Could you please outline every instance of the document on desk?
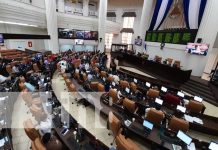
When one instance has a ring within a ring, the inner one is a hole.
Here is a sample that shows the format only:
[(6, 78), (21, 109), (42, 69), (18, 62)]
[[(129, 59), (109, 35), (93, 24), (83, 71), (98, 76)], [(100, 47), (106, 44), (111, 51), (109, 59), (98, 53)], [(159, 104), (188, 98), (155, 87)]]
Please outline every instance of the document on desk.
[(193, 123), (193, 122), (203, 125), (203, 120), (199, 118), (190, 116), (188, 115), (184, 115), (185, 120), (189, 122)]
[(188, 147), (187, 145), (188, 150), (196, 150), (195, 145), (196, 144), (192, 142)]
[(194, 120), (193, 117), (188, 115), (184, 115), (185, 120), (189, 122), (193, 123)]
[(0, 140), (0, 147), (4, 146), (5, 142), (4, 138)]
[(193, 121), (196, 123), (203, 125), (203, 120), (199, 118), (195, 117), (193, 117)]

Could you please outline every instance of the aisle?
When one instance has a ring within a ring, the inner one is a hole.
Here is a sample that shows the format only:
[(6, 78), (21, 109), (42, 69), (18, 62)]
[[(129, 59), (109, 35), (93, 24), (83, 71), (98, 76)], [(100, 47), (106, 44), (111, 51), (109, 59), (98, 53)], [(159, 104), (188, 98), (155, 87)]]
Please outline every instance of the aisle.
[(13, 146), (14, 150), (29, 150), (31, 146), (31, 142), (29, 138), (27, 136), (24, 130), (23, 122), (28, 119), (34, 120), (34, 119), (31, 114), (31, 113), (26, 114), (29, 110), (29, 109), (25, 104), (25, 103), (20, 95), (17, 99), (17, 100), (14, 105), (12, 116), (12, 123), (11, 127), (12, 135)]

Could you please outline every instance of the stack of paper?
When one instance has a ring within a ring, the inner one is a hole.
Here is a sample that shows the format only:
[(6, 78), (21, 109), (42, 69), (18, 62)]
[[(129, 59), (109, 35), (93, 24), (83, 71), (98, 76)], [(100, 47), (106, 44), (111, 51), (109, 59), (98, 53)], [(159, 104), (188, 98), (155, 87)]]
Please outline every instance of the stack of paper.
[(185, 120), (192, 123), (194, 122), (199, 124), (203, 124), (203, 120), (199, 118), (190, 116), (188, 115), (184, 115)]

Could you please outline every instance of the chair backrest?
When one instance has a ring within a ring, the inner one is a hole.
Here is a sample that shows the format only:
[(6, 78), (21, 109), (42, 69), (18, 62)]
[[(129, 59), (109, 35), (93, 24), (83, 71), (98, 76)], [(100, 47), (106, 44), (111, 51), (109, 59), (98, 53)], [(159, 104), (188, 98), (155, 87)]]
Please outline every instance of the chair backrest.
[(182, 67), (180, 66), (181, 62), (177, 60), (175, 60), (174, 65), (178, 68)]
[(113, 114), (114, 113), (110, 111), (109, 113), (108, 120), (109, 124), (109, 128), (112, 132), (115, 138), (117, 136), (121, 127), (121, 121)]
[(70, 79), (66, 79), (65, 82), (68, 88), (69, 88), (70, 84), (72, 83)]
[(76, 92), (77, 90), (76, 91), (76, 87), (72, 82), (69, 86), (69, 91), (72, 92)]
[(106, 78), (107, 77), (107, 73), (105, 71), (101, 71), (100, 74), (101, 77), (105, 77)]
[(132, 101), (126, 98), (123, 100), (123, 107), (127, 109), (129, 112), (134, 113), (136, 109), (136, 105), (135, 102)]
[(103, 84), (99, 83), (98, 82), (97, 89), (98, 87), (98, 92), (105, 92), (105, 86)]
[(151, 108), (147, 113), (146, 120), (150, 121), (151, 122), (156, 125), (160, 125), (163, 120), (165, 116), (163, 112), (159, 110), (157, 110), (153, 108)]
[(94, 71), (96, 72), (94, 73), (99, 73), (99, 68), (95, 67)]
[(130, 87), (133, 92), (136, 92), (137, 90), (137, 85), (133, 82), (131, 82), (130, 85)]
[(68, 77), (66, 73), (62, 73), (64, 74), (62, 75), (65, 81)]
[(128, 138), (124, 138), (126, 137), (120, 133), (116, 138), (115, 142), (116, 142), (117, 147), (115, 148), (118, 150), (140, 150), (140, 149), (133, 141)]
[(34, 125), (30, 119), (29, 119), (25, 121), (24, 120), (23, 126), (24, 124), (24, 129), (26, 134), (29, 138), (31, 141), (35, 141), (35, 139), (40, 137), (39, 132), (36, 130)]
[(95, 91), (99, 90), (98, 89), (98, 82), (91, 82), (90, 84), (90, 88)]
[(159, 97), (160, 91), (153, 89), (149, 89), (147, 92), (147, 96), (150, 98), (154, 99), (158, 97)]
[(12, 69), (11, 65), (7, 65), (6, 68), (7, 73), (11, 74), (12, 73)]
[(110, 82), (113, 82), (114, 80), (113, 76), (110, 76), (106, 79)]
[(40, 138), (36, 138), (31, 144), (31, 146), (32, 150), (47, 150), (45, 146), (42, 142)]
[(118, 101), (117, 92), (116, 90), (112, 89), (110, 89), (109, 92), (109, 97), (111, 97), (113, 99), (113, 103), (116, 103)]
[(41, 120), (45, 115), (45, 113), (42, 107), (40, 107), (36, 106), (38, 105), (32, 104), (30, 108), (30, 111), (37, 121), (41, 121)]
[(163, 97), (164, 103), (168, 103), (167, 104), (176, 106), (180, 104), (180, 98), (179, 97), (169, 93), (168, 93)]
[(188, 122), (183, 119), (178, 118), (174, 116), (170, 119), (170, 121), (168, 127), (170, 129), (174, 131), (174, 132), (178, 132), (180, 130), (184, 132), (187, 132), (189, 128), (189, 122)]
[(129, 89), (129, 83), (126, 81), (122, 80), (121, 79), (119, 84), (121, 88), (125, 89), (127, 86)]
[(39, 71), (38, 65), (35, 63), (33, 65), (33, 69), (35, 72)]
[(202, 113), (205, 108), (204, 104), (193, 100), (190, 100), (188, 104), (187, 103), (186, 107), (191, 113)]
[(32, 103), (33, 99), (30, 91), (29, 93), (27, 89), (26, 89), (22, 91), (21, 94), (21, 95), (23, 99), (27, 105), (28, 106), (30, 106)]

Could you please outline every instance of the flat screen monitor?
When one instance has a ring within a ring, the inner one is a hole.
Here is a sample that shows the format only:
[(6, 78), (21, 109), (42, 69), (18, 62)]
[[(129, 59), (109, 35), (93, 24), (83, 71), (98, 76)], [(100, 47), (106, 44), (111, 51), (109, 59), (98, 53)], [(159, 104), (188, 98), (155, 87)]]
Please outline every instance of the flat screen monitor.
[(79, 39), (84, 39), (84, 31), (78, 30), (76, 30), (76, 38)]
[(84, 34), (84, 39), (91, 40), (92, 38), (91, 32), (89, 31), (85, 31)]
[(124, 90), (128, 93), (130, 93), (130, 89), (128, 88), (127, 88)]
[(147, 129), (151, 131), (153, 128), (153, 124), (150, 122), (146, 120), (143, 121), (143, 126)]
[(186, 52), (191, 54), (202, 55), (206, 56), (208, 52), (209, 46), (208, 44), (196, 43), (188, 43), (187, 47), (186, 48)]
[(168, 89), (167, 88), (162, 86), (161, 89), (161, 91), (166, 92), (167, 92)]
[(158, 98), (156, 98), (155, 100), (155, 104), (156, 103), (162, 106), (163, 102), (164, 101)]
[(137, 79), (134, 78), (134, 82), (137, 83)]
[(116, 86), (115, 82), (112, 82), (112, 86)]
[(177, 105), (177, 108), (175, 108), (183, 113), (187, 112), (186, 111), (186, 108), (180, 105)]
[(194, 100), (200, 102), (200, 104), (203, 100), (203, 99), (197, 96), (196, 97), (195, 95)]
[(214, 142), (210, 142), (210, 144), (208, 148), (210, 150), (218, 150), (218, 143)]
[(83, 45), (84, 44), (84, 40), (79, 39), (75, 39), (75, 44), (78, 45)]
[(148, 82), (146, 82), (146, 86), (149, 87), (151, 87), (151, 84)]
[(185, 95), (183, 95), (185, 94), (179, 91), (177, 94), (179, 96), (183, 98), (184, 98)]
[(190, 145), (192, 141), (192, 138), (183, 132), (179, 130), (177, 134), (177, 137), (187, 145)]

